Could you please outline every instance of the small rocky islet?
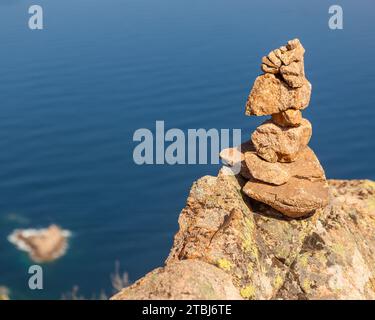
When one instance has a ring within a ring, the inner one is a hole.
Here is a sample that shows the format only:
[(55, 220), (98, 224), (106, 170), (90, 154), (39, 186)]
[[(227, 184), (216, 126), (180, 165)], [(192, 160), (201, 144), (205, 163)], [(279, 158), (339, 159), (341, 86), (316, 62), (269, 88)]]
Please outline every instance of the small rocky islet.
[(219, 154), (226, 164), (233, 166), (241, 162), (241, 169), (240, 173), (247, 181), (242, 190), (244, 194), (255, 200), (266, 204), (277, 210), (286, 216), (293, 218), (298, 218), (310, 215), (318, 209), (325, 207), (329, 201), (329, 191), (324, 171), (312, 149), (308, 145), (312, 135), (312, 125), (307, 119), (303, 118), (301, 110), (305, 109), (309, 104), (312, 86), (306, 78), (304, 68), (304, 56), (305, 50), (298, 39), (290, 40), (286, 45), (272, 51), (267, 56), (262, 58), (261, 68), (264, 73), (256, 78), (246, 104), (246, 115), (253, 116), (271, 115), (271, 119), (267, 120), (252, 133), (250, 141), (246, 142), (239, 147), (226, 149)]
[(12, 243), (19, 249), (28, 253), (31, 260), (38, 263), (43, 263), (50, 262), (59, 258), (65, 254), (68, 244), (67, 240), (71, 233), (54, 224), (53, 224), (46, 228), (36, 229), (16, 229), (9, 235), (8, 240)]

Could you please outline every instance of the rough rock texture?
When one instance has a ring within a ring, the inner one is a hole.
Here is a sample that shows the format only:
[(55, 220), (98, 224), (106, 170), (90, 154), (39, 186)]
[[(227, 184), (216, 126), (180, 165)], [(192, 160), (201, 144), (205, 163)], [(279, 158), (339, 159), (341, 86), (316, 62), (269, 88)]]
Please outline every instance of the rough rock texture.
[(306, 179), (303, 177), (291, 177), (288, 182), (276, 188), (275, 186), (258, 181), (254, 179), (250, 179), (243, 188), (243, 192), (251, 198), (262, 202), (271, 206), (289, 217), (296, 218), (312, 214), (319, 208), (324, 208), (328, 203), (328, 186), (326, 181), (313, 181)]
[(286, 128), (279, 126), (268, 120), (258, 127), (252, 134), (251, 139), (254, 145), (258, 155), (268, 162), (292, 162), (296, 160), (300, 151), (305, 148), (310, 140), (312, 133), (312, 127), (310, 122), (306, 119), (302, 119), (301, 125), (297, 127), (292, 127)]
[(304, 84), (304, 68), (302, 63), (300, 62), (293, 62), (289, 65), (280, 67), (280, 72), (285, 81), (290, 87), (295, 88), (299, 88), (303, 86)]
[(36, 262), (46, 262), (54, 260), (58, 258), (64, 254), (67, 246), (67, 241), (68, 233), (56, 225), (52, 225), (44, 229), (34, 229), (16, 230), (9, 236), (9, 240), (21, 249), (28, 252), (31, 259)]
[(285, 82), (292, 88), (301, 88), (304, 84), (304, 80), (305, 76), (304, 71), (304, 57), (305, 50), (302, 45), (298, 39), (293, 39), (295, 40), (290, 40), (286, 46), (283, 46), (270, 52), (268, 56), (262, 58), (262, 63), (261, 68), (265, 73), (278, 74), (280, 73)]
[(230, 275), (210, 264), (197, 260), (183, 260), (162, 268), (158, 268), (152, 271), (127, 289), (116, 295), (111, 299), (117, 300), (173, 299), (184, 300), (193, 299), (216, 300), (237, 300), (242, 299), (238, 291), (233, 284)]
[(290, 176), (287, 170), (284, 169), (282, 163), (275, 163), (277, 164), (270, 163), (262, 159), (254, 152), (245, 152), (245, 159), (246, 165), (252, 177), (258, 180), (268, 183), (276, 185), (281, 185), (285, 183), (289, 180)]
[[(277, 165), (287, 172), (289, 176), (291, 176), (312, 181), (323, 181), (326, 179), (324, 171), (320, 163), (312, 149), (306, 146), (300, 153), (295, 162), (287, 163), (277, 163)], [(245, 164), (245, 155), (251, 153), (255, 153), (255, 149), (250, 140), (238, 146), (234, 148), (225, 149), (220, 153), (220, 157), (230, 166), (234, 166), (239, 159)], [(253, 178), (246, 164), (241, 167), (240, 174), (247, 180)]]
[(302, 115), (301, 111), (292, 109), (290, 109), (283, 112), (277, 113), (272, 115), (272, 122), (280, 126), (285, 127), (295, 127), (300, 125), (302, 121)]
[(185, 207), (179, 217), (180, 230), (175, 237), (174, 244), (164, 268), (155, 270), (116, 295), (114, 299), (128, 299), (133, 298), (152, 299), (203, 299), (236, 297), (232, 284), (244, 299), (375, 299), (375, 183), (367, 180), (341, 181), (329, 181), (331, 198), (329, 206), (304, 219), (289, 219), (266, 205), (242, 196), (241, 189), (245, 181), (239, 177), (228, 175), (223, 168), (217, 177), (206, 176), (194, 183)]
[[(256, 78), (254, 85), (249, 95), (246, 107), (246, 115), (269, 115), (292, 109), (298, 110), (306, 108), (309, 103), (311, 94), (311, 85), (305, 77), (304, 64), (304, 56), (305, 50), (298, 39), (294, 39), (289, 41), (287, 45), (274, 50), (269, 53), (267, 57), (263, 57), (261, 67), (264, 74)], [(296, 126), (296, 123), (291, 124)]]
[(297, 259), (292, 264), (286, 280), (275, 297), (283, 299), (375, 299), (375, 182), (367, 180), (329, 180), (332, 199), (330, 205), (320, 216), (311, 233), (305, 240)]
[[(235, 160), (241, 159), (245, 159), (246, 166), (242, 164), (240, 174), (248, 181), (243, 188), (243, 192), (251, 198), (267, 204), (286, 215), (295, 218), (310, 214), (314, 211), (327, 205), (329, 199), (328, 188), (324, 171), (313, 151), (307, 146), (299, 152), (298, 157), (295, 162), (287, 163), (269, 163), (258, 158), (250, 142), (247, 142), (236, 148), (230, 148), (225, 150), (220, 154), (226, 157), (226, 163), (234, 166)], [(232, 157), (236, 153), (236, 159)]]
[(257, 115), (257, 116), (274, 114), (289, 109), (296, 109), (300, 110), (306, 108), (310, 102), (311, 92), (311, 85), (307, 79), (303, 78), (303, 85), (298, 88), (290, 88), (285, 82), (280, 80), (276, 75), (268, 73), (257, 77), (249, 96), (246, 105), (246, 115)]
[[(243, 189), (244, 193), (251, 198), (269, 205), (286, 216), (296, 218), (312, 214), (316, 210), (328, 204), (328, 192), (324, 172), (312, 150), (306, 148), (310, 140), (312, 133), (312, 127), (310, 122), (302, 117), (302, 111), (309, 104), (311, 92), (311, 86), (305, 76), (304, 65), (304, 56), (305, 50), (297, 38), (288, 42), (288, 44), (270, 52), (267, 57), (262, 57), (262, 69), (265, 73), (257, 78), (253, 86), (246, 104), (246, 115), (271, 115), (272, 117), (257, 128), (251, 135), (251, 140), (256, 154), (266, 162), (263, 162), (251, 154), (244, 154), (240, 163), (241, 156), (234, 159), (234, 155), (239, 156), (239, 152), (232, 149), (222, 152), (223, 158), (229, 160), (236, 165), (236, 171), (233, 167), (233, 173), (239, 172), (248, 181)], [(304, 159), (309, 165), (314, 164), (310, 172), (304, 168), (305, 164), (297, 159), (304, 153)], [(282, 163), (296, 162), (298, 163), (285, 168)], [(317, 174), (318, 178), (310, 178)], [(226, 162), (231, 165), (230, 161)]]

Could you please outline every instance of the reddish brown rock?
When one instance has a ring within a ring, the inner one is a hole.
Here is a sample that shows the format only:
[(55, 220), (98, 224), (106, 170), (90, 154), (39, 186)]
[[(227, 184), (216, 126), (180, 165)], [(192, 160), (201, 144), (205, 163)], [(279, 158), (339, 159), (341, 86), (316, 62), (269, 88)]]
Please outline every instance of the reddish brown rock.
[[(261, 66), (262, 71), (264, 71), (264, 73), (268, 73), (275, 74), (279, 73), (279, 69), (275, 67), (273, 67), (267, 64), (263, 63)], [(266, 57), (262, 58), (265, 59), (265, 58)]]
[(281, 60), (284, 65), (289, 65), (294, 62), (296, 62), (303, 61), (303, 57), (305, 52), (305, 50), (301, 43), (300, 43), (299, 39), (294, 39), (287, 42), (289, 43), (286, 46), (287, 51), (284, 51), (280, 57)]
[(298, 126), (301, 124), (302, 120), (302, 115), (301, 111), (292, 109), (290, 109), (285, 111), (278, 113), (272, 115), (272, 122), (280, 126), (285, 127), (293, 127)]
[[(287, 163), (275, 163), (283, 170), (287, 172), (289, 176), (303, 177), (306, 179), (313, 181), (325, 179), (325, 173), (313, 151), (308, 147), (307, 147), (300, 151), (299, 155), (295, 162)], [(255, 149), (251, 141), (248, 141), (235, 148), (224, 149), (220, 154), (221, 157), (227, 165), (234, 166), (237, 159), (241, 159), (241, 176), (247, 179), (254, 178), (250, 172), (246, 163), (245, 160), (246, 155), (251, 154), (256, 154)], [(234, 153), (237, 156), (233, 157)]]
[(276, 74), (280, 74), (289, 87), (294, 88), (299, 88), (303, 86), (305, 81), (304, 66), (304, 61), (303, 57), (305, 51), (302, 45), (298, 39), (290, 40), (287, 45), (274, 50), (270, 52), (268, 56), (262, 58), (262, 62), (261, 69), (266, 73)]
[(292, 109), (302, 110), (307, 107), (310, 101), (311, 91), (311, 84), (303, 77), (303, 85), (298, 88), (291, 88), (283, 81), (273, 74), (267, 73), (256, 78), (255, 82), (248, 98), (246, 105), (246, 115), (257, 115), (255, 116), (269, 115)]
[(124, 289), (111, 298), (113, 300), (150, 300), (154, 299), (175, 300), (190, 300), (194, 299), (205, 300), (241, 300), (242, 298), (238, 291), (233, 284), (231, 277), (222, 270), (215, 266), (199, 260), (183, 260), (162, 268), (157, 268), (129, 287)]
[(299, 61), (300, 62), (293, 62), (289, 65), (282, 66), (280, 69), (280, 72), (283, 78), (288, 85), (293, 88), (299, 88), (303, 86), (305, 79), (303, 62)]
[(251, 137), (251, 139), (258, 155), (268, 162), (292, 162), (297, 159), (299, 151), (306, 147), (311, 137), (312, 131), (311, 123), (306, 119), (302, 119), (301, 125), (297, 127), (284, 128), (275, 124), (271, 121), (266, 121), (255, 130)]
[[(311, 135), (311, 124), (305, 119), (299, 119), (300, 113), (289, 109), (301, 109), (290, 103), (289, 97), (299, 102), (304, 85), (297, 90), (290, 88), (298, 85), (304, 72), (303, 67), (304, 48), (296, 38), (286, 46), (275, 50), (262, 60), (262, 68), (267, 74), (260, 78), (251, 95), (252, 100), (247, 109), (248, 114), (260, 115), (273, 114), (273, 122), (267, 121), (255, 131), (254, 145), (247, 141), (239, 147), (223, 150), (219, 156), (229, 165), (239, 167), (242, 177), (225, 167), (221, 169), (217, 177), (206, 176), (196, 181), (191, 189), (186, 205), (179, 217), (179, 230), (174, 239), (174, 244), (163, 268), (158, 268), (116, 295), (113, 299), (227, 299), (241, 297), (247, 299), (375, 299), (375, 264), (374, 260), (375, 236), (375, 182), (367, 180), (339, 181), (331, 180), (329, 190), (323, 169), (314, 153), (307, 145)], [(259, 159), (257, 152), (272, 161), (295, 161), (270, 163)], [(275, 184), (282, 174), (290, 176), (285, 183)], [(282, 93), (278, 81), (287, 88)], [(294, 128), (288, 126), (297, 125), (298, 120), (301, 124)]]
[(245, 152), (245, 159), (246, 165), (252, 177), (258, 180), (268, 183), (276, 185), (281, 185), (285, 183), (289, 180), (290, 176), (287, 170), (284, 169), (282, 163), (271, 163), (266, 161), (262, 159), (254, 152)]
[(251, 198), (267, 204), (288, 217), (296, 218), (308, 215), (320, 208), (324, 208), (328, 204), (329, 198), (327, 185), (324, 172), (317, 158), (314, 153), (310, 148), (306, 147), (302, 151), (296, 162), (290, 163), (285, 163), (279, 164), (281, 168), (289, 174), (291, 178), (284, 184), (277, 186), (261, 182), (251, 177), (244, 187), (243, 192)]
[(179, 218), (180, 227), (167, 262), (168, 267), (158, 268), (148, 274), (131, 286), (122, 290), (112, 299), (202, 299), (235, 297), (236, 293), (226, 294), (225, 288), (234, 289), (228, 278), (229, 277), (243, 299), (283, 299), (288, 300), (309, 299), (375, 299), (375, 257), (374, 253), (375, 241), (375, 182), (367, 180), (329, 180), (331, 198), (330, 205), (312, 216), (301, 219), (292, 219), (282, 216), (268, 206), (255, 201), (250, 202), (239, 194), (243, 184), (242, 178), (220, 175), (216, 177), (204, 177), (195, 182), (191, 190), (186, 206), (182, 211)]
[(265, 65), (275, 69), (279, 69), (280, 67), (289, 65), (295, 62), (303, 62), (303, 58), (305, 51), (302, 45), (298, 39), (293, 39), (295, 40), (290, 40), (286, 46), (281, 46), (281, 47), (270, 52), (267, 57), (262, 57), (262, 66)]

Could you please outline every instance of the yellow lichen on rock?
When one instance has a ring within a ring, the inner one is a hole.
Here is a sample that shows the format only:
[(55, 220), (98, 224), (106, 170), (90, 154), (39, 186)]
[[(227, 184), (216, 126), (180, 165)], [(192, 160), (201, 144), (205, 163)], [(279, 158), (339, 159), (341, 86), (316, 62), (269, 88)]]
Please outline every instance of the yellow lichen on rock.
[(240, 292), (241, 296), (246, 299), (253, 299), (255, 297), (255, 293), (256, 291), (255, 287), (251, 285), (247, 285), (247, 286), (241, 289)]
[(272, 208), (255, 201), (249, 201), (239, 193), (244, 182), (241, 177), (227, 176), (220, 173), (218, 177), (205, 177), (195, 182), (186, 205), (179, 218), (180, 230), (176, 235), (173, 246), (165, 267), (156, 269), (114, 297), (116, 299), (368, 299), (375, 299), (375, 258), (372, 253), (375, 243), (375, 225), (372, 221), (374, 213), (368, 210), (367, 203), (375, 198), (375, 191), (372, 187), (373, 182), (334, 180), (329, 180), (331, 199), (330, 205), (311, 217), (297, 220), (286, 218)]
[(232, 263), (226, 259), (222, 258), (217, 261), (217, 266), (221, 269), (225, 271), (230, 271), (230, 270), (232, 267)]

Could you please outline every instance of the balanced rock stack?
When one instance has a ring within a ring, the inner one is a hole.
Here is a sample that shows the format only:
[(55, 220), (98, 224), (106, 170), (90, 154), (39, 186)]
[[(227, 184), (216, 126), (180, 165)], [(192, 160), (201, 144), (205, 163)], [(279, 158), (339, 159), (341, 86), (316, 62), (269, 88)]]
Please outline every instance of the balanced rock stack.
[(311, 85), (305, 76), (304, 65), (304, 48), (298, 39), (290, 40), (287, 45), (272, 51), (267, 57), (263, 57), (261, 67), (264, 74), (257, 77), (249, 96), (246, 106), (246, 114), (258, 116), (270, 115), (273, 117), (259, 126), (251, 135), (251, 140), (238, 147), (223, 150), (220, 155), (224, 162), (232, 166), (241, 162), (241, 175), (248, 180), (242, 190), (247, 196), (270, 206), (287, 216), (295, 218), (309, 215), (328, 204), (328, 187), (323, 169), (314, 153), (308, 146), (312, 133), (312, 127), (310, 122), (302, 117), (301, 110), (305, 109), (309, 104), (311, 92)]

